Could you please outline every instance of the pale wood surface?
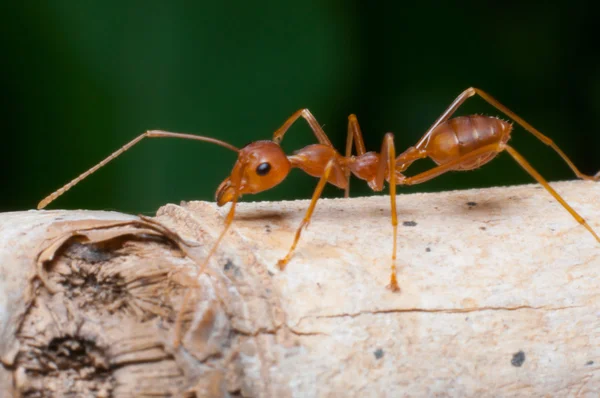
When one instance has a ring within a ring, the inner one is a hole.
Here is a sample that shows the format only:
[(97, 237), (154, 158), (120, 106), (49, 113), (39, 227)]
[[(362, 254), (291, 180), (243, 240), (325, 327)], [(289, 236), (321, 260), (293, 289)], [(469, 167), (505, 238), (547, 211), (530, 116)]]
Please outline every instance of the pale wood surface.
[[(398, 278), (402, 291), (394, 294), (384, 288), (388, 282), (392, 239), (388, 196), (321, 201), (286, 271), (278, 271), (276, 261), (285, 255), (309, 201), (241, 203), (234, 224), (206, 272), (195, 283), (192, 276), (221, 228), (225, 210), (203, 201), (162, 207), (153, 222), (117, 213), (80, 211), (51, 211), (0, 214), (0, 386), (7, 395), (45, 391), (50, 396), (76, 392), (81, 396), (159, 396), (194, 391), (200, 396), (308, 397), (485, 396), (596, 396), (600, 395), (600, 244), (538, 185), (399, 196)], [(599, 232), (600, 228), (600, 183), (566, 182), (552, 185)], [(181, 306), (184, 286), (199, 285), (186, 317), (183, 347), (174, 348), (174, 316)]]

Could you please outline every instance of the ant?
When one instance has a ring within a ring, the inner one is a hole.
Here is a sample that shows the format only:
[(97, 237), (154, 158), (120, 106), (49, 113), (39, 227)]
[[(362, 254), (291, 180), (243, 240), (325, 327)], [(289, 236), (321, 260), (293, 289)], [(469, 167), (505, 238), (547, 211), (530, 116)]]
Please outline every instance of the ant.
[[(513, 127), (512, 123), (491, 116), (475, 115), (450, 118), (459, 107), (469, 98), (478, 95), (547, 145), (554, 149), (580, 179), (600, 181), (600, 172), (593, 176), (582, 174), (555, 143), (488, 94), (479, 89), (471, 87), (462, 92), (441, 115), (418, 142), (396, 157), (393, 133), (387, 133), (384, 137), (380, 152), (366, 152), (361, 130), (355, 115), (349, 115), (345, 156), (338, 153), (317, 121), (308, 109), (300, 109), (288, 118), (282, 126), (275, 131), (272, 141), (265, 140), (253, 142), (240, 149), (220, 140), (202, 136), (153, 130), (145, 132), (75, 179), (50, 195), (39, 203), (38, 209), (43, 208), (82, 180), (114, 159), (146, 137), (179, 138), (209, 142), (222, 146), (238, 153), (238, 158), (229, 177), (224, 180), (217, 189), (215, 197), (219, 207), (231, 202), (231, 207), (226, 217), (224, 228), (210, 250), (200, 271), (206, 266), (233, 221), (236, 204), (243, 194), (254, 194), (270, 189), (282, 182), (293, 168), (298, 168), (312, 176), (320, 178), (305, 215), (297, 230), (292, 244), (286, 256), (278, 261), (278, 267), (283, 270), (291, 258), (300, 238), (302, 231), (309, 223), (315, 207), (325, 185), (329, 183), (345, 190), (345, 197), (349, 196), (349, 181), (351, 174), (366, 181), (373, 191), (383, 191), (385, 180), (389, 184), (393, 238), (390, 282), (387, 287), (393, 291), (399, 290), (396, 274), (397, 219), (396, 204), (396, 186), (420, 184), (450, 171), (465, 171), (479, 168), (490, 161), (501, 152), (505, 151), (558, 201), (564, 208), (600, 242), (600, 238), (590, 226), (547, 182), (515, 149), (508, 145)], [(317, 138), (318, 144), (308, 145), (288, 157), (279, 145), (286, 132), (300, 117), (304, 118)], [(403, 174), (414, 161), (430, 157), (438, 166), (408, 178)], [(354, 146), (357, 154), (351, 155)]]

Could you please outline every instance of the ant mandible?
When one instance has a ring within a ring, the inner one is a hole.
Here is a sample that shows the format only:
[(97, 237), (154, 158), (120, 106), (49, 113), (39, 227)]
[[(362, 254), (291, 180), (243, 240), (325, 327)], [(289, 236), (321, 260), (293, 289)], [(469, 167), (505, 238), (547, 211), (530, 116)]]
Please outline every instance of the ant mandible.
[[(538, 182), (581, 224), (600, 242), (600, 238), (590, 226), (547, 182), (516, 150), (507, 144), (513, 128), (512, 124), (496, 117), (477, 115), (450, 118), (465, 101), (476, 94), (556, 151), (579, 178), (596, 181), (600, 180), (600, 172), (593, 176), (582, 174), (555, 143), (488, 94), (479, 89), (471, 87), (461, 93), (427, 131), (417, 143), (396, 157), (392, 132), (385, 135), (380, 152), (366, 152), (361, 131), (355, 114), (349, 116), (345, 156), (338, 153), (317, 121), (308, 109), (297, 110), (275, 133), (272, 141), (259, 141), (251, 143), (241, 149), (219, 140), (202, 136), (153, 130), (145, 132), (75, 179), (40, 202), (38, 209), (43, 208), (63, 193), (146, 137), (168, 137), (190, 139), (214, 143), (237, 152), (238, 158), (229, 177), (222, 182), (216, 192), (216, 201), (219, 207), (231, 202), (231, 207), (226, 217), (224, 229), (213, 245), (200, 269), (205, 267), (232, 223), (234, 217), (236, 204), (243, 194), (253, 194), (267, 190), (281, 183), (287, 176), (292, 168), (299, 168), (308, 174), (320, 178), (305, 215), (297, 230), (292, 244), (286, 256), (277, 263), (282, 271), (291, 258), (300, 238), (302, 230), (308, 225), (324, 186), (329, 183), (345, 190), (345, 197), (349, 192), (349, 180), (351, 174), (366, 181), (373, 191), (383, 191), (385, 180), (389, 183), (393, 240), (390, 282), (388, 286), (393, 292), (399, 290), (396, 274), (397, 218), (396, 205), (396, 186), (420, 184), (451, 170), (459, 171), (476, 169), (492, 160), (499, 152), (506, 151)], [(319, 143), (307, 146), (288, 157), (279, 145), (289, 127), (300, 118), (304, 118), (314, 133)], [(411, 178), (402, 174), (414, 161), (429, 158), (438, 165)], [(352, 156), (353, 145), (358, 153)]]

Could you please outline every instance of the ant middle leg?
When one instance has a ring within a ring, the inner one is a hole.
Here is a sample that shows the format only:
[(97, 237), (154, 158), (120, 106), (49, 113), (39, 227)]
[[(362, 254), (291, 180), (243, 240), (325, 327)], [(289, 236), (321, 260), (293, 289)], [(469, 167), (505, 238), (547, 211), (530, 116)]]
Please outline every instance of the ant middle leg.
[[(361, 129), (357, 119), (355, 115), (351, 114), (348, 118), (348, 125), (346, 145), (345, 158), (348, 159), (352, 156), (352, 150), (353, 144), (356, 148), (357, 156), (363, 155), (366, 151)], [(346, 187), (344, 193), (344, 197), (347, 198), (349, 197), (350, 184), (350, 179), (351, 173), (350, 168), (346, 168), (345, 172), (346, 182)]]

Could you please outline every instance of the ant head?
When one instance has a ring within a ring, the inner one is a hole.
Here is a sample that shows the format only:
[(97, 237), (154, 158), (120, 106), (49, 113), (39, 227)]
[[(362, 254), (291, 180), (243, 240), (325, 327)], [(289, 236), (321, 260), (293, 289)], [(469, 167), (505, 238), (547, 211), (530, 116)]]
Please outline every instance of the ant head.
[(239, 196), (246, 193), (252, 194), (267, 190), (275, 186), (285, 179), (291, 168), (290, 162), (280, 146), (276, 143), (271, 141), (258, 141), (249, 144), (239, 151), (238, 159), (234, 166), (231, 175), (221, 183), (216, 192), (216, 200), (218, 205), (221, 206), (236, 199), (236, 191)]

